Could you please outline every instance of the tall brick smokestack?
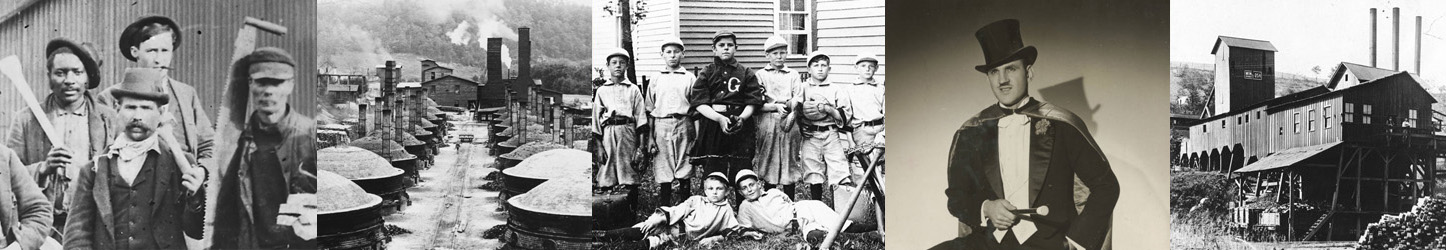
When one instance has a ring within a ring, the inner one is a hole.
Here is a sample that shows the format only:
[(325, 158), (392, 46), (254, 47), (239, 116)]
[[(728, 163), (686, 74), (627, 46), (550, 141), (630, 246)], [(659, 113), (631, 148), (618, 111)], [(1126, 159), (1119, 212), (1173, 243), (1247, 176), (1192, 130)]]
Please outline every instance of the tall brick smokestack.
[(1392, 56), (1393, 64), (1393, 70), (1400, 71), (1400, 46), (1401, 46), (1399, 33), (1400, 29), (1400, 11), (1399, 7), (1393, 7), (1393, 29), (1392, 33), (1393, 39), (1393, 52)]
[(487, 53), (486, 64), (487, 83), (495, 82), (502, 79), (504, 73), (502, 65), (501, 56), (502, 38), (487, 38)]
[(1377, 8), (1371, 8), (1370, 10), (1371, 14), (1370, 29), (1371, 30), (1370, 35), (1370, 67), (1378, 67), (1377, 62), (1377, 33)]
[(530, 68), (531, 54), (530, 31), (530, 27), (522, 27), (518, 29), (519, 38), (518, 43), (519, 50), (518, 67), (519, 76), (518, 74), (518, 79), (522, 79), (525, 81), (530, 81)]

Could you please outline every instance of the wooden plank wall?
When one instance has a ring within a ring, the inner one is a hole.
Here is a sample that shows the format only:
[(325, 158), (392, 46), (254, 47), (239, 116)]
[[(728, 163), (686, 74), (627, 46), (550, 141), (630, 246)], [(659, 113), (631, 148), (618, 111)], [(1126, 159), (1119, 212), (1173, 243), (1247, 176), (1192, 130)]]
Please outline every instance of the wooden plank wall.
[(884, 80), (887, 60), (885, 58), (885, 0), (819, 0), (816, 5), (817, 27), (815, 34), (817, 35), (817, 50), (832, 57), (830, 79), (834, 81), (855, 82), (857, 78), (857, 71), (853, 64), (859, 54), (866, 53), (875, 54), (880, 62), (879, 69), (875, 74), (876, 80)]
[[(314, 76), (318, 74), (315, 65), (316, 2), (312, 1), (227, 1), (213, 0), (105, 1), (55, 0), (37, 2), (22, 9), (15, 9), (16, 15), (0, 22), (0, 49), (0, 55), (16, 55), (20, 58), (33, 92), (42, 97), (49, 93), (45, 72), (44, 46), (51, 38), (64, 37), (92, 44), (103, 63), (101, 88), (118, 83), (124, 68), (137, 66), (119, 54), (119, 35), (126, 25), (141, 17), (155, 15), (167, 16), (180, 23), (182, 35), (181, 44), (176, 51), (171, 76), (197, 88), (205, 108), (215, 119), (221, 94), (219, 90), (227, 76), (235, 37), (244, 17), (249, 16), (277, 23), (290, 28), (286, 36), (259, 34), (257, 45), (280, 47), (290, 52), (297, 61), (297, 87), (291, 99), (294, 108), (307, 115), (314, 115), (318, 79)], [(0, 121), (11, 121), (10, 113), (25, 107), (8, 83), (0, 84), (0, 109), (5, 111)]]
[[(1264, 113), (1266, 107), (1257, 107), (1246, 112), (1217, 118), (1189, 127), (1189, 137), (1182, 147), (1185, 149), (1180, 154), (1187, 156), (1192, 153), (1207, 153), (1213, 150), (1223, 150), (1228, 147), (1234, 153), (1235, 145), (1239, 144), (1247, 162), (1251, 157), (1262, 158), (1270, 153), (1267, 136), (1269, 124), (1265, 119), (1256, 119), (1256, 113), (1261, 113), (1261, 118), (1265, 118)], [(1244, 118), (1249, 115), (1249, 119)]]
[[(1332, 93), (1330, 98), (1311, 99), (1309, 103), (1296, 104), (1292, 107), (1270, 113), (1271, 141), (1270, 150), (1277, 151), (1297, 147), (1316, 145), (1341, 141), (1341, 136), (1344, 129), (1339, 123), (1342, 118), (1339, 111), (1344, 108), (1341, 95)], [(1324, 116), (1328, 115), (1324, 113), (1324, 107), (1331, 106), (1331, 128), (1325, 128)], [(1298, 133), (1294, 128), (1296, 113), (1300, 118), (1300, 128)], [(1311, 120), (1315, 121), (1314, 131), (1311, 127)], [(1313, 110), (1315, 115), (1310, 115)]]

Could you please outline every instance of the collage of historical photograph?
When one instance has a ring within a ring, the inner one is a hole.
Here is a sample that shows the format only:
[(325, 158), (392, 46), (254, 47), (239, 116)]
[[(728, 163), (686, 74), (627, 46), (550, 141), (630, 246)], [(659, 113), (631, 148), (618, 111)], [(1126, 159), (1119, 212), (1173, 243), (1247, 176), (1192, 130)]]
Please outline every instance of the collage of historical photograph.
[[(118, 249), (539, 250), (748, 249), (821, 250), (1414, 249), (1446, 248), (1446, 0), (1091, 0), (168, 0), (0, 0), (0, 250)], [(894, 140), (886, 144), (885, 114), (892, 101)]]

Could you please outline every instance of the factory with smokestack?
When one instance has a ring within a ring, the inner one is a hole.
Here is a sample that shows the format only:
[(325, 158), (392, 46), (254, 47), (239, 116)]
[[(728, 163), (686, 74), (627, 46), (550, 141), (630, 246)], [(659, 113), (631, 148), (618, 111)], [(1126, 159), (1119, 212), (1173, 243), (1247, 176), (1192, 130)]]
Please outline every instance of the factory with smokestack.
[[(1370, 63), (1338, 62), (1325, 84), (1294, 93), (1276, 96), (1275, 53), (1290, 53), (1291, 48), (1277, 47), (1267, 39), (1218, 36), (1211, 51), (1215, 58), (1214, 90), (1199, 117), (1177, 124), (1188, 129), (1188, 134), (1181, 144), (1174, 165), (1186, 169), (1229, 173), (1233, 226), (1245, 233), (1248, 239), (1261, 239), (1250, 235), (1274, 235), (1288, 241), (1326, 241), (1353, 240), (1361, 236), (1369, 224), (1385, 215), (1406, 212), (1421, 198), (1444, 192), (1435, 188), (1441, 173), (1446, 173), (1439, 163), (1446, 155), (1446, 136), (1442, 135), (1441, 115), (1431, 107), (1438, 102), (1419, 81), (1421, 17), (1414, 17), (1415, 35), (1402, 35), (1400, 8), (1391, 9), (1389, 65), (1377, 65), (1377, 9), (1372, 7), (1370, 25)], [(1414, 68), (1401, 63), (1401, 47), (1415, 45)], [(1413, 44), (1402, 43), (1402, 37), (1415, 39)]]

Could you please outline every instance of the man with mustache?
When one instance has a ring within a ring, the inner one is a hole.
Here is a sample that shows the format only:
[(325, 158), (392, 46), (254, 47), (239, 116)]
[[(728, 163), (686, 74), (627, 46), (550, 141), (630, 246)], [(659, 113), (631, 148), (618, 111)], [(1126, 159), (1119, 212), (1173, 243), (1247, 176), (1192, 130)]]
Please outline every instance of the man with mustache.
[[(272, 47), (259, 48), (233, 65), (230, 88), (225, 91), (231, 103), (224, 104), (233, 112), (220, 116), (233, 124), (244, 125), (235, 152), (222, 152), (230, 155), (219, 171), (221, 179), (215, 215), (213, 249), (315, 249), (316, 207), (307, 197), (312, 197), (317, 191), (314, 120), (297, 112), (288, 102), (296, 84), (294, 80), (295, 60), (284, 50)], [(255, 110), (246, 114), (248, 107)]]
[[(199, 159), (208, 159), (212, 157), (214, 130), (213, 121), (209, 118), (194, 87), (167, 76), (161, 87), (162, 92), (170, 96), (169, 105), (163, 112), (169, 115), (161, 121), (169, 126), (163, 126), (163, 132), (172, 133), (180, 145), (175, 145), (184, 151), (194, 155)], [(151, 16), (142, 18), (128, 25), (122, 32), (119, 43), (119, 50), (126, 59), (136, 62), (143, 68), (157, 68), (168, 74), (173, 64), (174, 51), (178, 48), (181, 40), (181, 29), (172, 19), (161, 16)], [(118, 86), (112, 86), (101, 92), (99, 96), (103, 104), (116, 105), (118, 100), (110, 94)]]
[[(1007, 19), (988, 24), (978, 30), (976, 36), (983, 50), (986, 64), (974, 68), (988, 77), (987, 85), (998, 101), (967, 120), (955, 134), (948, 167), (948, 210), (964, 224), (969, 235), (936, 245), (933, 249), (1098, 249), (1106, 243), (1114, 207), (1119, 194), (1119, 184), (1103, 153), (1095, 143), (1080, 119), (1065, 109), (1028, 97), (1037, 51), (1034, 46), (1024, 46), (1020, 34), (1018, 20)], [(1088, 196), (1083, 199), (1083, 208), (1077, 208), (1076, 194), (1077, 184), (1088, 188)]]
[[(51, 92), (45, 97), (41, 108), (63, 140), (59, 142), (51, 142), (45, 131), (41, 129), (40, 122), (27, 108), (17, 112), (5, 146), (15, 151), (21, 162), (28, 166), (30, 173), (53, 206), (54, 229), (64, 229), (70, 198), (74, 191), (72, 180), (78, 178), (79, 169), (95, 156), (103, 154), (116, 135), (115, 129), (121, 121), (110, 105), (98, 104), (97, 97), (90, 90), (98, 86), (100, 81), (99, 61), (94, 58), (93, 50), (85, 43), (79, 43), (63, 38), (58, 38), (50, 41), (46, 47), (47, 64), (46, 71)], [(61, 235), (57, 231), (54, 236), (59, 240)]]
[(125, 123), (120, 136), (88, 166), (81, 168), (71, 209), (72, 218), (66, 222), (65, 249), (185, 249), (187, 237), (199, 238), (203, 227), (205, 196), (203, 188), (207, 181), (207, 171), (198, 165), (188, 165), (195, 160), (187, 154), (187, 163), (178, 162), (170, 149), (173, 145), (160, 139), (163, 111), (172, 99), (160, 89), (165, 78), (162, 70), (146, 68), (127, 69), (123, 82), (110, 92), (119, 100), (119, 116)]

